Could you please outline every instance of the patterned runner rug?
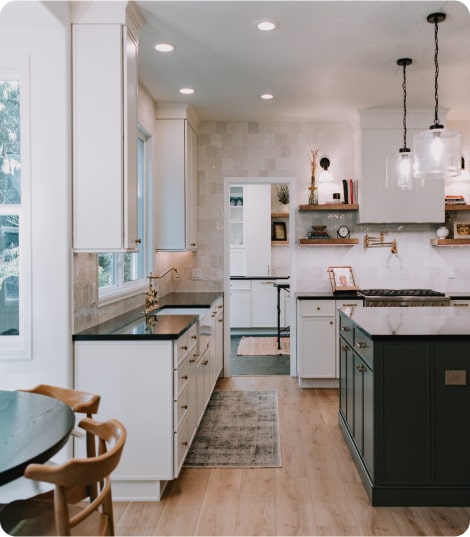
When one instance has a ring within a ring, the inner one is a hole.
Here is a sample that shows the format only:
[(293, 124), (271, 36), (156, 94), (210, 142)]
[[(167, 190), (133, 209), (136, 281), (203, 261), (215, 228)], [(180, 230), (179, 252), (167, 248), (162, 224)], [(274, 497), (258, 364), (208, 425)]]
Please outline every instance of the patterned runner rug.
[(281, 337), (280, 341), (281, 345), (281, 349), (278, 349), (277, 337), (249, 337), (245, 336), (241, 338), (237, 352), (237, 356), (262, 356), (285, 355), (290, 355), (290, 337)]
[(244, 468), (257, 467), (281, 467), (277, 391), (236, 391), (214, 390), (196, 435), (184, 464), (185, 467)]

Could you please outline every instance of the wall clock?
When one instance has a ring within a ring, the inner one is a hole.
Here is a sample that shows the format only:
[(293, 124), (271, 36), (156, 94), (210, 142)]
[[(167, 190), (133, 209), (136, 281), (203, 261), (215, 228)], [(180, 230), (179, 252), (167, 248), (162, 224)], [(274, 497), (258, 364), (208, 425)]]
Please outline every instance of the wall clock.
[(350, 232), (349, 228), (345, 225), (341, 225), (337, 230), (337, 237), (341, 239), (345, 239), (350, 237)]

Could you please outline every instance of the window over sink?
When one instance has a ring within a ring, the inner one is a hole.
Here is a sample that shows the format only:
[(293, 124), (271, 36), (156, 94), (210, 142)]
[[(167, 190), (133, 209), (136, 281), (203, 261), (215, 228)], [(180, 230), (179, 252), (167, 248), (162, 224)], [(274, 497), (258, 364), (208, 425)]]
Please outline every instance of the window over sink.
[(138, 169), (138, 236), (142, 238), (136, 253), (104, 253), (98, 254), (98, 275), (99, 301), (100, 305), (124, 298), (142, 291), (147, 286), (146, 275), (150, 272), (152, 251), (149, 247), (152, 242), (148, 214), (148, 204), (151, 199), (150, 193), (151, 165), (152, 160), (151, 137), (139, 128), (137, 145)]

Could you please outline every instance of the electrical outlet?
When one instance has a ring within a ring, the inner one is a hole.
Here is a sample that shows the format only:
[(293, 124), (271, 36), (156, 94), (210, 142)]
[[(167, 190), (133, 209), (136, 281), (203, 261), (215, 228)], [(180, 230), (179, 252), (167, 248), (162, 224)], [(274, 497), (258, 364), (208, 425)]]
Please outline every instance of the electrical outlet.
[(445, 370), (445, 385), (453, 385), (464, 386), (467, 384), (466, 379), (466, 370)]
[(200, 268), (195, 268), (197, 269), (192, 269), (192, 280), (200, 280), (202, 275), (202, 272)]
[(449, 267), (448, 272), (448, 278), (451, 279), (455, 279), (455, 268), (453, 267)]

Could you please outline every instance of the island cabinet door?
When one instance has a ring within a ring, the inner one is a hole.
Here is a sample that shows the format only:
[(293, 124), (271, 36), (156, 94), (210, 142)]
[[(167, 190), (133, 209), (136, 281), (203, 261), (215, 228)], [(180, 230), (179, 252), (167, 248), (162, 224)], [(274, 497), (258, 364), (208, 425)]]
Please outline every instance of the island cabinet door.
[(353, 395), (354, 383), (353, 371), (354, 367), (353, 362), (353, 352), (351, 348), (341, 336), (339, 340), (340, 368), (340, 410), (352, 434), (353, 431), (353, 423), (354, 401)]
[(374, 404), (373, 381), (373, 372), (366, 364), (356, 353), (353, 353), (353, 369), (352, 373), (354, 386), (353, 397), (354, 410), (353, 415), (354, 432), (353, 433), (355, 442), (359, 452), (362, 457), (372, 479), (373, 478), (374, 444), (373, 428)]
[(450, 342), (435, 342), (434, 348), (432, 414), (434, 429), (434, 443), (433, 458), (435, 462), (433, 480), (436, 484), (449, 485), (468, 485), (470, 481), (470, 466), (469, 462), (470, 444), (470, 359), (468, 343), (452, 341)]
[(429, 392), (430, 378), (427, 346), (419, 342), (397, 342), (384, 342), (378, 352), (381, 356), (380, 363), (374, 365), (374, 372), (378, 377), (376, 387), (376, 395), (377, 423), (380, 428), (380, 440), (383, 450), (375, 455), (381, 458), (379, 480), (384, 484), (419, 485), (430, 484), (431, 478), (430, 391)]

